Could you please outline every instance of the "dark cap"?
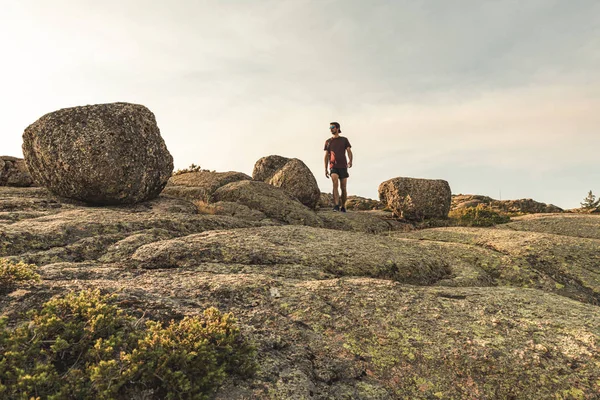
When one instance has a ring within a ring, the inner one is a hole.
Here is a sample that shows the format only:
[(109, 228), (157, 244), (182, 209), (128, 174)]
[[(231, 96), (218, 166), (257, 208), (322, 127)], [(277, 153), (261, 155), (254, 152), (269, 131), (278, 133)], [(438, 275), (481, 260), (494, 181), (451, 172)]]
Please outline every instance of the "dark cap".
[(339, 132), (341, 133), (342, 132), (341, 129), (340, 124), (337, 122), (330, 122), (330, 125), (333, 125), (337, 127)]

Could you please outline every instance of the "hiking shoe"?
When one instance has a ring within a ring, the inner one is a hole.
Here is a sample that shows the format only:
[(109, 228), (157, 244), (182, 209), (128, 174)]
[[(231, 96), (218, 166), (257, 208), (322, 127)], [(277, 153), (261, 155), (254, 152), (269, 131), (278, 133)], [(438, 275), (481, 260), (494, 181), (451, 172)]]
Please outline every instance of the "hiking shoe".
[(334, 212), (340, 211), (340, 207), (339, 205), (335, 205), (333, 209)]
[(346, 208), (345, 207), (341, 207), (340, 211), (344, 213), (346, 212)]

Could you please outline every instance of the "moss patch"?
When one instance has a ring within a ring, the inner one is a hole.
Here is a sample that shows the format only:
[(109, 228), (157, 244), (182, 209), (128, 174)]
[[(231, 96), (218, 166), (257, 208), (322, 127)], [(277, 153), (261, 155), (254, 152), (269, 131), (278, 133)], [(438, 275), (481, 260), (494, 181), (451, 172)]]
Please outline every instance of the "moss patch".
[(450, 211), (448, 216), (451, 221), (451, 225), (459, 226), (478, 227), (494, 226), (495, 225), (510, 222), (510, 217), (506, 215), (503, 215), (494, 210), (490, 207), (482, 204), (480, 204), (475, 207), (470, 207), (455, 209)]

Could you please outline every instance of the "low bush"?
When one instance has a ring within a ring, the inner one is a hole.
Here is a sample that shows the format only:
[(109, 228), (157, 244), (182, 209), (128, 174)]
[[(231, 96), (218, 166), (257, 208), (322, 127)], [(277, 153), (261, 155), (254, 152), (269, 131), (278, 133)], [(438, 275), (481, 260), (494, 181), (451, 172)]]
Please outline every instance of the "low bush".
[(219, 211), (217, 207), (208, 203), (208, 202), (202, 200), (198, 200), (193, 202), (197, 209), (199, 214), (210, 215), (215, 215)]
[(497, 212), (488, 206), (483, 204), (480, 204), (475, 207), (470, 207), (460, 208), (450, 211), (449, 216), (452, 225), (456, 226), (477, 227), (485, 227), (510, 222), (510, 217)]
[(172, 173), (172, 176), (174, 176), (186, 173), (195, 172), (199, 172), (203, 171), (199, 165), (195, 165), (193, 162), (188, 168), (180, 169), (177, 170)]
[(40, 276), (36, 272), (37, 266), (32, 264), (28, 264), (21, 262), (16, 263), (3, 258), (0, 261), (0, 291), (14, 287), (17, 283), (25, 283), (36, 282), (40, 280)]
[(29, 320), (14, 329), (7, 329), (6, 319), (0, 321), (0, 398), (23, 399), (37, 398), (50, 399), (123, 399), (137, 397), (164, 399), (203, 399), (208, 397), (230, 372), (245, 376), (253, 374), (255, 349), (242, 339), (234, 317), (230, 314), (223, 314), (214, 308), (206, 309), (202, 317), (187, 317), (178, 322), (172, 321), (166, 328), (159, 322), (138, 320), (113, 304), (113, 298), (101, 295), (99, 291), (85, 291), (78, 294), (71, 294), (46, 302), (41, 309), (29, 313)]

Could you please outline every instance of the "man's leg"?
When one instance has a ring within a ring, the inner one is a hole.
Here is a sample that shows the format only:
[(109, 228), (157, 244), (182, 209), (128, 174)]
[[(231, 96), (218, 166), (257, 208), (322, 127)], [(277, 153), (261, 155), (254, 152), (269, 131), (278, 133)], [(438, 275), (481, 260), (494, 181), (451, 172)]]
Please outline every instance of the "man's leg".
[(331, 178), (333, 183), (333, 198), (334, 206), (338, 206), (339, 204), (339, 188), (338, 190), (339, 182), (339, 178), (338, 174), (331, 174)]
[(341, 193), (341, 207), (345, 208), (345, 204), (347, 199), (347, 188), (346, 190), (347, 184), (347, 179), (349, 178), (342, 178), (344, 179), (340, 179)]

